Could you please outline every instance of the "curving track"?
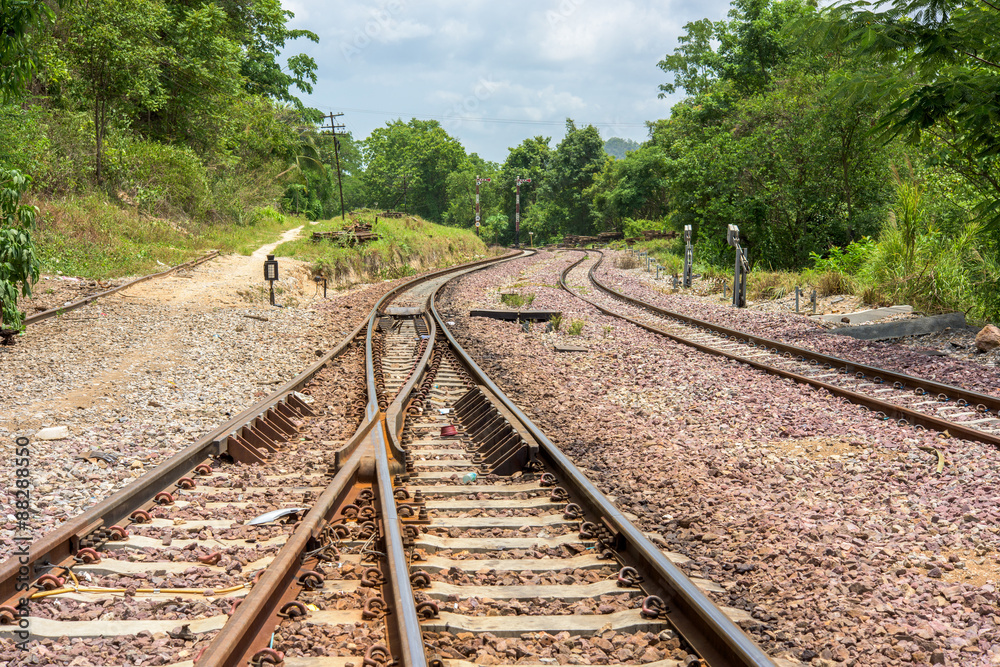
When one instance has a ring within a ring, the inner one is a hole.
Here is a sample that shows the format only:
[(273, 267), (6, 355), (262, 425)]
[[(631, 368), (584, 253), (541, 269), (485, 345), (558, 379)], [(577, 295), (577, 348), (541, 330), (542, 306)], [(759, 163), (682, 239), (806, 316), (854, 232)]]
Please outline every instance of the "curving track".
[[(125, 489), (32, 544), (26, 563), (15, 558), (0, 566), (0, 635), (17, 640), (21, 622), (38, 638), (103, 637), (101, 664), (127, 664), (126, 647), (148, 647), (160, 664), (340, 666), (346, 663), (461, 666), (489, 657), (492, 663), (552, 664), (560, 652), (583, 646), (601, 652), (604, 664), (711, 665), (771, 665), (770, 659), (614, 507), (489, 379), (455, 342), (433, 305), (433, 294), (445, 281), (496, 259), (422, 277), (382, 297), (367, 320), (336, 348), (265, 401), (238, 416)], [(299, 436), (322, 431), (325, 414), (339, 398), (358, 426), (344, 442)], [(337, 385), (324, 384), (323, 371), (344, 362), (359, 391), (337, 398)], [(248, 520), (272, 509), (283, 515), (254, 524)], [(18, 592), (19, 572), (28, 574), (29, 590)], [(365, 365), (350, 364), (363, 347)]]
[[(778, 342), (666, 310), (619, 292), (597, 278), (596, 272), (605, 255), (601, 251), (588, 251), (599, 255), (595, 261), (587, 253), (561, 273), (560, 284), (564, 289), (606, 314), (624, 319), (640, 327), (705, 352), (726, 357), (764, 371), (824, 390), (867, 408), (879, 419), (891, 419), (966, 439), (1000, 446), (1000, 399), (954, 386), (862, 364)], [(586, 297), (571, 288), (569, 282), (594, 285), (603, 297), (599, 299)], [(569, 281), (570, 274), (576, 274), (575, 280)]]

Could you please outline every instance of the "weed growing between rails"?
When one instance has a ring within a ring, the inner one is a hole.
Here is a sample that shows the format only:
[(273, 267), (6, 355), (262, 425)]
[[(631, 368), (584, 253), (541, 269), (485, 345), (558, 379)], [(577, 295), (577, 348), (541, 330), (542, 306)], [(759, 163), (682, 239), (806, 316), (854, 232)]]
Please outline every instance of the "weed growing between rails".
[(530, 307), (537, 296), (533, 293), (528, 293), (524, 295), (517, 293), (505, 293), (500, 295), (500, 301), (505, 305), (515, 308), (519, 308), (523, 306)]

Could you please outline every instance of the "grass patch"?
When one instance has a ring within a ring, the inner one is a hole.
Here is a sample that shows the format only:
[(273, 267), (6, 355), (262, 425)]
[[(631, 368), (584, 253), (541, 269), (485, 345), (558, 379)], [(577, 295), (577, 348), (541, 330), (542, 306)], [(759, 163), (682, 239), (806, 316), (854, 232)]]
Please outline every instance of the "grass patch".
[(583, 320), (575, 319), (570, 322), (567, 332), (570, 335), (577, 336), (581, 335), (585, 325), (585, 323)]
[(767, 300), (780, 299), (794, 292), (796, 285), (802, 285), (802, 279), (799, 273), (784, 271), (763, 271), (753, 270), (747, 277), (747, 297), (752, 300)]
[[(429, 270), (468, 261), (491, 253), (483, 242), (468, 230), (438, 225), (413, 216), (402, 218), (379, 218), (376, 223), (376, 212), (367, 210), (356, 213), (348, 222), (348, 227), (356, 223), (373, 224), (373, 232), (379, 235), (379, 240), (349, 248), (326, 240), (313, 241), (310, 234), (314, 231), (336, 231), (344, 227), (341, 220), (324, 221), (309, 228), (306, 237), (282, 244), (276, 250), (276, 254), (293, 257), (311, 263), (315, 273), (341, 285), (403, 277)], [(493, 252), (504, 252), (501, 248)]]
[(536, 297), (535, 293), (530, 293), (523, 295), (519, 293), (506, 293), (500, 295), (500, 299), (503, 304), (515, 308), (526, 306), (530, 307)]
[(557, 314), (550, 317), (549, 321), (554, 331), (559, 331), (563, 321), (563, 317), (561, 314)]
[(248, 254), (261, 245), (276, 240), (283, 231), (304, 224), (303, 220), (282, 215), (271, 209), (256, 209), (249, 214), (245, 225), (181, 222), (142, 215), (133, 209), (111, 203), (96, 195), (78, 198), (46, 199), (32, 202), (41, 209), (35, 237), (44, 271), (100, 279), (151, 273), (196, 257), (211, 249), (217, 249), (223, 252)]
[(629, 253), (623, 253), (621, 254), (617, 254), (614, 258), (614, 266), (619, 269), (628, 270), (639, 268), (642, 265), (639, 259), (636, 255)]

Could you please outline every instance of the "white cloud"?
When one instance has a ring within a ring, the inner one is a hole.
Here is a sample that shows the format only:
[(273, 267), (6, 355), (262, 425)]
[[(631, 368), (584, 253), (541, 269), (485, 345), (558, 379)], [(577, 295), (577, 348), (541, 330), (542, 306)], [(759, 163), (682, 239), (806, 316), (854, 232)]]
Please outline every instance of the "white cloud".
[[(459, 117), (463, 120), (445, 125), (466, 147), (490, 160), (503, 161), (508, 147), (519, 144), (523, 138), (540, 134), (560, 139), (565, 118), (597, 125), (603, 135), (645, 139), (644, 121), (665, 117), (675, 100), (657, 100), (658, 86), (668, 78), (655, 64), (674, 48), (684, 23), (706, 17), (724, 19), (729, 0), (707, 0), (698, 4), (664, 0), (621, 0), (611, 3), (594, 0), (534, 0), (530, 3), (502, 3), (474, 0), (342, 0), (333, 12), (324, 0), (285, 0), (285, 7), (297, 13), (290, 26), (311, 29), (321, 37), (319, 46), (300, 40), (288, 44), (286, 53), (308, 52), (319, 62), (319, 84), (305, 102), (326, 110), (354, 109), (343, 118), (359, 139), (394, 115), (379, 112), (393, 111), (403, 117)], [(520, 123), (490, 122), (506, 119), (525, 121)]]

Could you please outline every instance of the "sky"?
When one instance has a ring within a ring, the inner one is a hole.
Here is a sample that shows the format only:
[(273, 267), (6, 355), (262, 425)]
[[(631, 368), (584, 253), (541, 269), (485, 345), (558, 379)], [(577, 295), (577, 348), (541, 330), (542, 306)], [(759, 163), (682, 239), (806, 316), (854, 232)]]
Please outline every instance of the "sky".
[(565, 136), (565, 119), (572, 118), (578, 127), (594, 124), (604, 139), (614, 136), (642, 141), (648, 137), (644, 122), (666, 117), (679, 95), (658, 100), (658, 86), (670, 78), (656, 64), (676, 47), (685, 23), (707, 17), (716, 20), (725, 18), (730, 0), (679, 1), (563, 0), (488, 2), (477, 0), (282, 0), (283, 7), (295, 13), (288, 27), (310, 29), (321, 38), (318, 44), (302, 38), (288, 43), (284, 55), (306, 53), (316, 59), (318, 80), (311, 95), (299, 95), (304, 103), (327, 113), (345, 113), (339, 119), (357, 140), (391, 120), (435, 119), (471, 153), (502, 164), (509, 149), (534, 136), (552, 137), (552, 148)]

